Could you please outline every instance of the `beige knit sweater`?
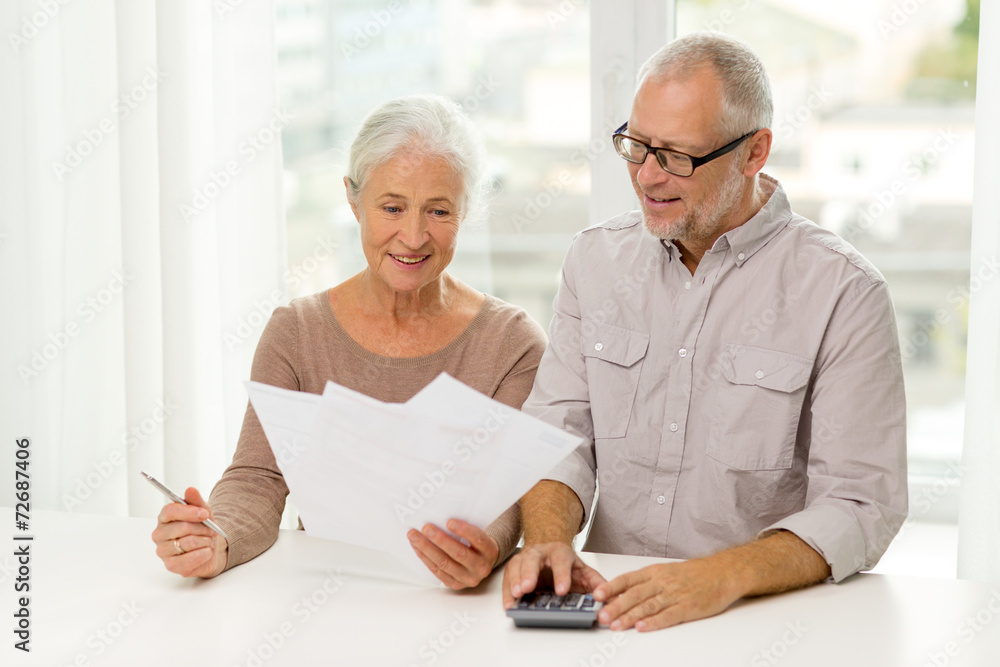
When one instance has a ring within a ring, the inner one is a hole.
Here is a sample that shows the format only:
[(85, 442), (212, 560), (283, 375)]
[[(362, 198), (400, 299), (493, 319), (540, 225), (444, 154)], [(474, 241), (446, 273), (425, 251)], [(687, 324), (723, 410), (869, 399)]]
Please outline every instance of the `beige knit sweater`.
[[(333, 313), (326, 290), (275, 309), (262, 335), (253, 360), (251, 379), (279, 387), (320, 394), (329, 380), (386, 402), (405, 402), (443, 371), (505, 405), (519, 409), (529, 393), (546, 343), (544, 332), (522, 309), (487, 295), (484, 304), (469, 326), (444, 348), (430, 355), (412, 358), (388, 358), (366, 351), (345, 332)], [(252, 406), (248, 405), (233, 461), (213, 490), (209, 500), (216, 521), (229, 535), (227, 570), (252, 559), (270, 547), (276, 540), (288, 490)], [(486, 529), (500, 546), (500, 562), (513, 551), (520, 536), (519, 512), (516, 504)]]

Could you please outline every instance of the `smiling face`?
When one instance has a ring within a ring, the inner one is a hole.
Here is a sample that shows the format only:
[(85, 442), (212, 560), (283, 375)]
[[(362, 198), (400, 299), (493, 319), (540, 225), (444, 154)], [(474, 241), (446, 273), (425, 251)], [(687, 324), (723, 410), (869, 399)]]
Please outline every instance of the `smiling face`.
[(410, 293), (437, 282), (453, 257), (461, 218), (462, 190), (461, 178), (443, 158), (404, 152), (373, 169), (357, 200), (350, 205), (361, 226), (361, 243), (371, 274), (394, 293)]
[[(742, 201), (750, 182), (744, 175), (740, 158), (744, 151), (739, 149), (698, 167), (690, 177), (679, 177), (663, 171), (652, 154), (641, 164), (627, 163), (632, 183), (640, 202), (645, 224), (650, 233), (659, 238), (677, 240), (686, 245), (704, 246), (743, 221), (738, 219)], [(666, 147), (695, 156), (702, 156), (731, 141), (733, 137), (720, 136), (716, 126), (721, 113), (722, 85), (710, 71), (699, 71), (682, 80), (648, 79), (636, 94), (628, 124), (627, 134), (654, 147)]]

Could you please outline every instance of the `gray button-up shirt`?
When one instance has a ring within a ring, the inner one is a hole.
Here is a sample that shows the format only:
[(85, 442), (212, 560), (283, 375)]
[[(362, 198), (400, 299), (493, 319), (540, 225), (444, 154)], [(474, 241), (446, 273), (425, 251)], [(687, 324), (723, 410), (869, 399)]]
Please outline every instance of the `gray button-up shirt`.
[(596, 487), (600, 487), (586, 549), (602, 552), (682, 558), (706, 555), (782, 528), (796, 534), (828, 560), (835, 580), (874, 566), (901, 525), (907, 510), (904, 392), (897, 329), (885, 279), (858, 252), (834, 234), (791, 212), (784, 190), (772, 178), (760, 176), (761, 186), (771, 195), (759, 214), (719, 238), (691, 276), (674, 246), (647, 233), (639, 212), (630, 212), (577, 234), (565, 260), (547, 347), (524, 411), (580, 435), (587, 441), (547, 476), (573, 488), (589, 515)]

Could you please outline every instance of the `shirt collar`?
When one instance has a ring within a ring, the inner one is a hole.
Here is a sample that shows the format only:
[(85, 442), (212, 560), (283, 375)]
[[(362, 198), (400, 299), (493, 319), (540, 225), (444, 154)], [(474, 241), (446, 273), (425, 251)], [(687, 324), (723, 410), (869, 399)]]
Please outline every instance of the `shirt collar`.
[[(764, 192), (769, 194), (767, 201), (757, 214), (738, 227), (720, 236), (708, 252), (716, 252), (731, 249), (735, 263), (740, 266), (758, 251), (774, 236), (786, 226), (791, 219), (791, 209), (786, 195), (780, 183), (772, 177), (762, 173), (759, 176), (759, 185)], [(672, 239), (657, 239), (650, 234), (650, 238), (659, 243), (666, 252), (669, 261), (680, 257), (679, 249)]]
[(765, 174), (759, 174), (759, 187), (769, 195), (765, 204), (756, 214), (740, 226), (725, 233), (717, 240), (709, 252), (715, 252), (730, 249), (735, 263), (740, 266), (747, 261), (771, 239), (786, 226), (791, 219), (791, 209), (785, 192), (777, 180)]
[(668, 262), (672, 262), (675, 257), (679, 257), (679, 250), (672, 240), (664, 239), (656, 239), (658, 242), (667, 253)]

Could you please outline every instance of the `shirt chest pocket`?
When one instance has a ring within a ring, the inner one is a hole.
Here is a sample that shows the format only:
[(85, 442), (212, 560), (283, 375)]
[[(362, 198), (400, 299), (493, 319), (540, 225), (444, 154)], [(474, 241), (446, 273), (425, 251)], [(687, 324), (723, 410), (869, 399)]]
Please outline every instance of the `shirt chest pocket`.
[(649, 344), (649, 334), (591, 320), (584, 319), (581, 324), (581, 354), (585, 359), (590, 395), (590, 404), (595, 438), (621, 438), (626, 434), (635, 398), (642, 365)]
[(714, 403), (707, 455), (731, 468), (748, 471), (789, 469), (793, 462), (796, 437), (812, 365), (809, 359), (785, 353), (747, 345), (728, 344), (720, 359), (722, 373)]

